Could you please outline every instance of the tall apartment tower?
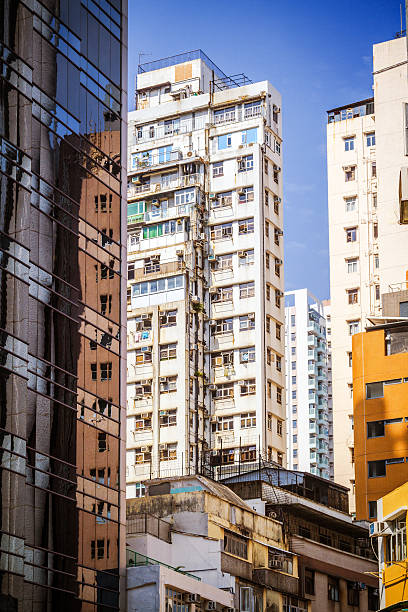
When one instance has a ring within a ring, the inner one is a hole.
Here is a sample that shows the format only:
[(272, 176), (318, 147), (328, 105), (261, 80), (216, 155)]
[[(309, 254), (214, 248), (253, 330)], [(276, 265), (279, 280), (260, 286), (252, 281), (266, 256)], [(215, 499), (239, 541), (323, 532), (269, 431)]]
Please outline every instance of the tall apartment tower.
[[(368, 317), (381, 317), (381, 295), (392, 291), (406, 288), (408, 277), (408, 169), (407, 165), (408, 143), (408, 92), (406, 37), (374, 45), (374, 98), (328, 111), (327, 141), (331, 295), (331, 325), (333, 392), (334, 480), (354, 489), (354, 447), (352, 383), (352, 335), (365, 329)], [(351, 499), (351, 510), (355, 505)]]
[(323, 312), (323, 304), (306, 289), (285, 292), (285, 336), (286, 382), (287, 430), (287, 463), (289, 468), (308, 472), (329, 479), (329, 423), (328, 402), (326, 324)]
[(1, 448), (1, 546), (0, 609), (8, 611), (26, 610), (31, 612), (119, 610), (125, 606), (125, 566), (124, 483), (125, 369), (126, 306), (122, 307), (121, 296), (126, 290), (126, 227), (122, 211), (126, 211), (126, 134), (123, 118), (127, 83), (126, 70), (127, 3), (114, 0), (83, 3), (78, 0), (39, 3), (3, 0), (0, 20), (3, 58), (0, 97), (1, 170), (0, 221), (2, 263), (0, 269), (1, 367), (0, 372)]
[(332, 384), (332, 360), (331, 337), (331, 309), (330, 300), (322, 300), (323, 308), (323, 314), (326, 321), (327, 356), (327, 366), (328, 406), (329, 428), (329, 465), (330, 479), (334, 481), (334, 463), (333, 440), (333, 407)]
[(144, 478), (196, 472), (212, 451), (212, 463), (225, 464), (257, 460), (259, 452), (267, 459), (285, 464), (284, 353), (283, 258), (280, 94), (266, 81), (253, 84), (243, 75), (228, 77), (200, 50), (141, 65), (137, 81), (137, 110), (129, 114), (128, 253), (128, 310), (127, 497), (142, 495)]

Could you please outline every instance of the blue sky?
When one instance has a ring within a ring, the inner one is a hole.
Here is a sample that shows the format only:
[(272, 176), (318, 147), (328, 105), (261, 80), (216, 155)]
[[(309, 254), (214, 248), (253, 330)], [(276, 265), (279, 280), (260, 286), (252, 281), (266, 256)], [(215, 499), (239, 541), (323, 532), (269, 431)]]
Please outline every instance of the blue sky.
[(317, 0), (251, 0), (219, 1), (152, 0), (148, 2), (129, 0), (129, 100), (132, 96), (139, 52), (150, 53), (141, 60), (148, 61), (200, 48), (227, 74), (244, 73), (254, 81), (268, 80), (282, 93), (284, 178), (285, 263), (285, 284), (287, 290), (307, 287), (322, 299), (329, 296), (328, 230), (325, 144), (326, 110), (372, 96), (372, 44), (393, 38), (400, 29), (400, 2), (396, 0), (344, 0), (340, 3)]

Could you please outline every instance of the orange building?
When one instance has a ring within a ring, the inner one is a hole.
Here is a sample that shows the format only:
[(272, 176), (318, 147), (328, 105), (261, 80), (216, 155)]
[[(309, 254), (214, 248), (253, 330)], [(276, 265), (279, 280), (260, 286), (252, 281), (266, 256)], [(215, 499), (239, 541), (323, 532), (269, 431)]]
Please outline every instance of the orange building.
[(375, 325), (364, 332), (353, 336), (353, 380), (354, 434), (355, 446), (354, 450), (356, 497), (356, 519), (376, 520), (377, 514), (377, 500), (408, 480), (408, 319), (395, 317), (376, 321)]

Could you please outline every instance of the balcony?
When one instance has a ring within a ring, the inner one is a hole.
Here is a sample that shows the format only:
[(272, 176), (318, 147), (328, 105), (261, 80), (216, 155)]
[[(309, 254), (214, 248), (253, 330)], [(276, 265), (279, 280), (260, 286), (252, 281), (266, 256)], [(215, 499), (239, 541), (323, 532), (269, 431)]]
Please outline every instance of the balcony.
[(313, 334), (309, 333), (308, 336), (308, 347), (317, 347), (318, 343), (316, 338)]
[(158, 517), (145, 513), (139, 514), (129, 515), (126, 522), (126, 532), (127, 536), (130, 536), (138, 534), (150, 534), (166, 542), (171, 543), (170, 532), (171, 527), (170, 523)]
[(180, 161), (183, 157), (181, 151), (176, 150), (172, 151), (165, 151), (162, 153), (151, 155), (146, 154), (146, 155), (141, 154), (141, 157), (134, 159), (134, 163), (132, 163), (131, 172), (135, 172), (143, 170), (151, 169), (163, 166), (172, 165), (172, 162), (176, 162)]
[(307, 330), (312, 333), (319, 334), (320, 334), (320, 327), (317, 323), (313, 321), (309, 321), (308, 324)]
[(171, 261), (162, 263), (158, 262), (151, 262), (143, 267), (134, 269), (134, 280), (149, 279), (167, 275), (173, 273), (180, 272), (185, 270), (185, 262), (181, 261)]
[(132, 183), (128, 185), (127, 194), (128, 200), (133, 200), (145, 198), (147, 196), (155, 194), (162, 193), (173, 190), (181, 189), (194, 186), (203, 186), (204, 177), (199, 173), (195, 173), (189, 175), (178, 177), (172, 180), (162, 180), (156, 183), (152, 182), (142, 184)]

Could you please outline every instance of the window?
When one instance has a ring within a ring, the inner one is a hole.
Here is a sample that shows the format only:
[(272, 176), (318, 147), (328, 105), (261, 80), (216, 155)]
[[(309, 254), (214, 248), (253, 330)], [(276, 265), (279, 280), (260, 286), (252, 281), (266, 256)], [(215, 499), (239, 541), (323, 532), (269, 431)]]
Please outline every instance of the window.
[(356, 210), (356, 203), (357, 199), (354, 195), (354, 197), (349, 197), (345, 198), (346, 213), (347, 212), (351, 212)]
[(239, 235), (249, 234), (250, 233), (254, 233), (254, 218), (247, 218), (249, 219), (240, 220), (238, 223), (238, 231)]
[(168, 311), (160, 312), (159, 316), (160, 326), (161, 327), (167, 327), (176, 326), (177, 322), (177, 310), (166, 310)]
[(315, 595), (315, 581), (314, 570), (308, 569), (310, 568), (305, 568), (304, 573), (304, 582), (305, 594)]
[(255, 379), (247, 379), (249, 380), (244, 380), (240, 385), (240, 394), (241, 396), (254, 395), (256, 392), (256, 383)]
[(377, 176), (376, 167), (376, 162), (372, 162), (371, 167), (371, 177), (374, 178)]
[(251, 313), (247, 315), (243, 315), (239, 317), (239, 327), (240, 331), (244, 331), (254, 329), (255, 327), (255, 313)]
[[(105, 555), (105, 540), (103, 539), (97, 539), (96, 541), (94, 540), (91, 541), (91, 558), (93, 559), (97, 558), (98, 559), (103, 559)], [(107, 557), (109, 557), (109, 555), (107, 552)], [(109, 548), (106, 549), (109, 550)], [(109, 539), (108, 542), (109, 544)]]
[(385, 435), (385, 424), (383, 420), (379, 421), (367, 422), (367, 438), (370, 438), (381, 437)]
[(233, 290), (232, 286), (228, 286), (226, 287), (219, 287), (217, 288), (217, 292), (212, 294), (211, 295), (212, 302), (232, 302), (233, 298)]
[(269, 169), (268, 159), (265, 158), (264, 163), (264, 171), (267, 176), (268, 174), (268, 167)]
[(293, 458), (297, 458), (298, 456), (298, 451), (299, 450), (295, 449), (293, 451)]
[(173, 460), (177, 459), (177, 443), (169, 443), (164, 445), (163, 444), (164, 448), (160, 448), (160, 461), (164, 461)]
[(275, 214), (279, 215), (279, 204), (281, 200), (280, 199), (278, 196), (274, 196), (274, 210)]
[(170, 409), (168, 410), (160, 410), (159, 417), (159, 421), (160, 427), (166, 427), (173, 426), (177, 425), (177, 409)]
[(282, 360), (281, 356), (277, 355), (276, 356), (276, 368), (280, 373), (282, 370)]
[(292, 420), (292, 428), (295, 429), (297, 428), (297, 420)]
[(355, 144), (355, 139), (354, 137), (344, 138), (345, 151), (350, 151), (354, 150)]
[(354, 273), (358, 272), (358, 258), (352, 258), (354, 259), (350, 259), (346, 260), (347, 272), (348, 273)]
[(339, 581), (338, 579), (334, 577), (328, 576), (328, 599), (331, 601), (336, 601), (336, 602), (340, 601), (339, 594)]
[(149, 413), (144, 414), (139, 414), (135, 415), (135, 417), (134, 426), (135, 430), (146, 430), (151, 429), (152, 425), (152, 415), (153, 414)]
[(283, 453), (278, 451), (277, 454), (277, 461), (278, 465), (283, 466)]
[(127, 276), (128, 280), (133, 280), (135, 277), (135, 271), (134, 273), (135, 268), (135, 264), (133, 263), (128, 263), (127, 268)]
[(270, 333), (271, 329), (271, 317), (267, 315), (266, 316), (266, 332), (269, 333)]
[(218, 150), (221, 150), (232, 147), (232, 135), (230, 134), (226, 134), (218, 136)]
[(216, 367), (225, 367), (232, 366), (234, 362), (233, 354), (234, 355), (233, 351), (227, 351), (219, 353), (215, 353), (211, 355), (211, 366), (215, 368)]
[(173, 392), (177, 390), (177, 376), (169, 376), (167, 377), (160, 377), (160, 393), (166, 393)]
[(358, 303), (358, 296), (359, 294), (358, 289), (350, 289), (352, 290), (347, 290), (348, 304), (353, 305)]
[(232, 333), (233, 329), (233, 320), (234, 319), (231, 318), (227, 319), (220, 319), (216, 321), (215, 327), (213, 327), (214, 331), (214, 335), (220, 335), (225, 334)]
[(349, 321), (348, 323), (349, 335), (353, 335), (357, 333), (359, 333), (360, 321)]
[(282, 307), (281, 306), (281, 296), (283, 295), (280, 290), (276, 289), (275, 290), (275, 306), (278, 308)]
[(249, 102), (244, 104), (244, 119), (247, 119), (261, 115), (262, 109), (262, 104), (261, 100), (255, 100), (257, 101)]
[(373, 132), (371, 133), (367, 133), (366, 136), (366, 143), (367, 147), (375, 146), (375, 133)]
[(280, 277), (280, 267), (282, 262), (280, 259), (276, 258), (275, 257), (274, 267), (274, 271), (276, 276)]
[(277, 323), (276, 324), (276, 332), (275, 330), (276, 339), (280, 340), (281, 338), (281, 328), (282, 328), (281, 324)]
[(232, 238), (232, 223), (227, 223), (225, 224), (215, 225), (211, 227), (210, 235), (212, 240), (228, 239)]
[(282, 404), (282, 389), (281, 387), (277, 387), (277, 403)]
[(135, 454), (135, 464), (146, 463), (150, 463), (151, 459), (151, 446), (147, 446), (145, 447), (137, 447), (134, 452)]
[(211, 393), (213, 393), (213, 398), (216, 399), (220, 399), (233, 398), (234, 396), (234, 383), (226, 383), (218, 385), (217, 384), (217, 389)]
[(265, 236), (268, 237), (269, 237), (269, 224), (268, 220), (265, 220)]
[(279, 237), (283, 234), (282, 230), (277, 229), (279, 228), (274, 228), (274, 241), (277, 246), (279, 246)]
[(144, 497), (146, 493), (146, 488), (144, 484), (142, 483), (136, 483), (135, 488), (135, 497), (138, 498)]
[(290, 319), (291, 323), (291, 327), (295, 327), (296, 323), (296, 318), (294, 314), (292, 314)]
[(296, 390), (293, 390), (292, 393), (292, 399), (296, 399), (297, 395), (297, 394)]
[(366, 383), (366, 399), (372, 399), (385, 397), (384, 396), (383, 382), (381, 381), (381, 382)]
[(357, 228), (355, 227), (353, 227), (351, 228), (346, 229), (346, 239), (347, 243), (357, 242)]
[(92, 380), (97, 380), (97, 365), (96, 363), (92, 363), (90, 364), (91, 370), (91, 376)]
[(378, 223), (374, 223), (373, 226), (373, 238), (376, 239), (378, 238)]
[(112, 376), (112, 362), (106, 362), (100, 364), (100, 380), (102, 381), (111, 380)]
[(268, 430), (272, 431), (272, 423), (273, 419), (272, 414), (268, 412), (267, 419), (267, 426)]
[(253, 413), (249, 413), (241, 414), (240, 420), (241, 426), (241, 428), (251, 428), (256, 427), (256, 415), (254, 411)]
[(234, 419), (233, 415), (225, 415), (227, 416), (218, 417), (216, 422), (212, 424), (212, 430), (213, 432), (220, 431), (232, 431), (234, 428)]
[(292, 385), (296, 385), (296, 376), (292, 376)]
[(267, 365), (271, 365), (272, 361), (272, 351), (270, 347), (267, 347), (266, 358)]
[(160, 345), (160, 361), (167, 360), (176, 359), (177, 355), (177, 342), (172, 344)]
[(269, 302), (270, 301), (271, 289), (271, 285), (267, 283), (266, 286), (266, 298)]
[(294, 370), (296, 370), (296, 361), (292, 361), (291, 365), (291, 369)]
[(219, 176), (223, 176), (224, 175), (223, 166), (223, 162), (217, 162), (212, 165), (212, 174), (213, 178), (215, 178)]
[(237, 158), (238, 164), (238, 172), (240, 172), (249, 171), (253, 169), (253, 155), (246, 155), (248, 156), (239, 157)]
[(252, 282), (244, 283), (239, 285), (239, 293), (240, 299), (244, 299), (252, 297), (255, 295), (255, 284), (253, 280)]
[(293, 443), (297, 443), (297, 434), (295, 434), (292, 436), (293, 442)]
[(368, 504), (368, 514), (370, 519), (376, 519), (377, 517), (377, 501), (369, 501)]
[(136, 383), (135, 390), (135, 400), (141, 399), (152, 395), (152, 380), (149, 380), (145, 381), (140, 381)]
[(175, 192), (175, 202), (176, 206), (192, 203), (195, 201), (195, 188), (193, 187), (194, 188), (190, 188)]
[(277, 435), (282, 436), (283, 434), (283, 421), (279, 419), (277, 419)]
[(391, 564), (405, 561), (407, 554), (406, 529), (406, 522), (405, 515), (403, 515), (391, 522), (392, 534), (385, 537), (385, 554), (386, 562)]
[(379, 257), (380, 256), (376, 255), (374, 257), (374, 269), (379, 269)]
[(239, 203), (246, 203), (254, 200), (254, 190), (253, 186), (248, 186), (250, 187), (245, 187), (239, 190), (238, 193), (239, 199)]
[(217, 256), (215, 261), (213, 262), (213, 266), (212, 266), (214, 270), (230, 270), (233, 268), (232, 253), (228, 254), (222, 255)]
[(354, 582), (347, 582), (347, 602), (349, 606), (354, 606), (358, 607), (359, 605), (359, 591), (356, 587)]
[(255, 361), (255, 347), (250, 347), (246, 348), (241, 348), (239, 352), (240, 359), (240, 363), (256, 362)]
[(235, 453), (235, 449), (225, 449), (221, 451), (221, 464), (223, 464), (234, 463)]
[(264, 195), (264, 202), (265, 206), (269, 206), (269, 193), (265, 188)]
[(348, 364), (349, 367), (352, 367), (352, 352), (348, 352), (347, 354)]
[(239, 266), (250, 265), (254, 264), (254, 251), (252, 248), (251, 250), (241, 251), (238, 252), (238, 258)]
[(247, 539), (240, 536), (231, 532), (224, 531), (224, 552), (226, 552), (242, 558), (247, 560), (248, 552), (248, 543)]
[(374, 611), (378, 610), (380, 606), (379, 603), (379, 592), (377, 588), (375, 588), (368, 586), (368, 610), (373, 611)]
[(371, 478), (382, 477), (386, 476), (386, 464), (385, 460), (379, 460), (375, 461), (369, 461), (367, 462), (368, 466), (368, 478)]
[(135, 361), (136, 365), (140, 365), (146, 363), (151, 363), (152, 361), (152, 348), (153, 347), (150, 346), (146, 347), (141, 347), (136, 349), (135, 354)]
[(256, 143), (257, 141), (257, 128), (255, 127), (256, 128), (252, 128), (242, 131), (241, 134), (241, 143), (244, 144)]
[(235, 107), (234, 106), (216, 110), (214, 112), (214, 123), (219, 124), (236, 121), (235, 120)]
[(135, 297), (144, 296), (150, 294), (159, 293), (167, 290), (168, 291), (175, 289), (182, 288), (184, 285), (184, 279), (182, 275), (165, 278), (139, 283), (132, 285), (132, 296)]
[(347, 182), (355, 180), (356, 176), (356, 166), (351, 166), (347, 168), (345, 168), (345, 181)]
[(240, 458), (241, 456), (241, 462), (257, 461), (256, 460), (256, 447), (254, 446), (242, 446), (241, 449)]

